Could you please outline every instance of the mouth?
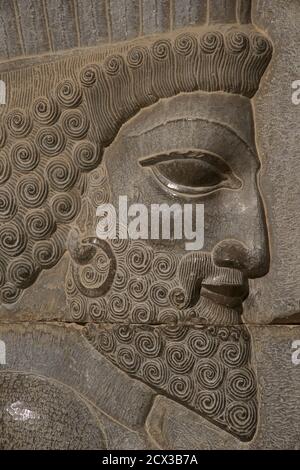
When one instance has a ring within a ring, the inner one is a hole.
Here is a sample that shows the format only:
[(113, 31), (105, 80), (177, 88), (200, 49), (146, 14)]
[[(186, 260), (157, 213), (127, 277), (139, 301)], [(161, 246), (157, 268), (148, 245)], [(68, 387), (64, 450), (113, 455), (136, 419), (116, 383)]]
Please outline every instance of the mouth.
[(205, 297), (218, 304), (231, 308), (238, 309), (238, 310), (242, 309), (242, 304), (249, 292), (247, 284), (237, 285), (229, 285), (224, 284), (220, 285), (210, 284), (204, 284), (203, 282), (201, 289), (201, 296)]
[(233, 268), (216, 266), (209, 253), (196, 252), (186, 255), (181, 261), (179, 265), (179, 279), (181, 287), (173, 289), (171, 293), (171, 302), (176, 308), (183, 309), (193, 307), (197, 305), (201, 297), (218, 306), (232, 310), (241, 315), (243, 309), (242, 305), (249, 292), (248, 279), (242, 271)]

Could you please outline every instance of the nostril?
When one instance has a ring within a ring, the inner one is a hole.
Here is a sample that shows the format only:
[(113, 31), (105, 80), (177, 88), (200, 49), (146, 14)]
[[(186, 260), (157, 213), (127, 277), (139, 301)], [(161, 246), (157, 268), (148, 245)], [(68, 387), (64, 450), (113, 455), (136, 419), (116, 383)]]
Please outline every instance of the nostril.
[(246, 246), (240, 242), (236, 240), (224, 240), (217, 245), (214, 249), (212, 255), (213, 260), (215, 264), (220, 267), (225, 267), (238, 269), (244, 271), (247, 267), (249, 255)]

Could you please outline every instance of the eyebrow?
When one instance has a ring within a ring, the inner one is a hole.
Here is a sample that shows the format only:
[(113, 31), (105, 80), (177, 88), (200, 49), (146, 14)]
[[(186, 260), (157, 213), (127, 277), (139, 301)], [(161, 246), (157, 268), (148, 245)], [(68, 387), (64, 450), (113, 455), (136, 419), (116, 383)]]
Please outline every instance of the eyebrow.
[(252, 148), (246, 140), (241, 137), (241, 135), (228, 125), (214, 120), (210, 120), (206, 118), (196, 117), (198, 118), (182, 118), (170, 119), (162, 123), (157, 124), (139, 132), (135, 132), (133, 131), (127, 134), (130, 137), (136, 138), (145, 135), (154, 130), (161, 128), (170, 123), (174, 123), (183, 121), (190, 122), (194, 122), (201, 121), (206, 123), (210, 123), (219, 127), (226, 130), (233, 135), (243, 143), (252, 154), (255, 158), (257, 155), (256, 151)]

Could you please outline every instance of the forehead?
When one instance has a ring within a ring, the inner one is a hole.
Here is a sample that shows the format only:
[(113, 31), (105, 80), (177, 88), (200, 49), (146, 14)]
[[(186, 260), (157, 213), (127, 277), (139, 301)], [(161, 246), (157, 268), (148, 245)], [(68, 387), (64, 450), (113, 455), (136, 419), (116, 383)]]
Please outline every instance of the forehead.
[(205, 123), (212, 123), (212, 129), (214, 124), (219, 128), (223, 127), (232, 131), (251, 148), (255, 151), (255, 145), (253, 121), (252, 107), (249, 99), (238, 95), (233, 95), (225, 93), (217, 93), (195, 92), (193, 93), (185, 93), (169, 98), (163, 99), (148, 108), (143, 109), (133, 118), (124, 125), (119, 134), (121, 140), (129, 138), (139, 138), (143, 139), (146, 135), (153, 133), (156, 129), (164, 129), (167, 134), (176, 122), (181, 122), (185, 123), (185, 128), (189, 127), (189, 122), (194, 123), (198, 121)]

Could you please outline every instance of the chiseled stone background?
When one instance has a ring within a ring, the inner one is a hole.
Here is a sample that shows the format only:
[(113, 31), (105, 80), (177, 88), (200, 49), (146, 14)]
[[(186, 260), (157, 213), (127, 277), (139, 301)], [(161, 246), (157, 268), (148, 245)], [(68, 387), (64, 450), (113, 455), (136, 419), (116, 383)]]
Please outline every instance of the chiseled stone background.
[[(51, 417), (48, 406), (59, 397), (57, 390), (50, 391), (49, 384), (58, 384), (73, 395), (74, 409), (82, 410), (88, 406), (91, 415), (86, 414), (85, 421), (80, 429), (81, 410), (78, 418), (79, 434), (83, 440), (86, 422), (99, 419), (98, 426), (90, 424), (92, 430), (90, 442), (82, 441), (82, 448), (101, 448), (104, 442), (108, 449), (300, 449), (299, 433), (300, 429), (300, 366), (292, 363), (292, 343), (296, 338), (300, 339), (300, 327), (275, 325), (269, 326), (252, 326), (251, 331), (255, 352), (254, 362), (257, 371), (260, 400), (260, 413), (258, 429), (252, 441), (245, 443), (218, 428), (200, 416), (168, 398), (155, 394), (152, 389), (140, 382), (131, 379), (125, 374), (114, 367), (83, 339), (81, 326), (56, 324), (34, 325), (30, 323), (1, 325), (0, 331), (1, 339), (6, 342), (7, 364), (1, 365), (0, 384), (0, 404), (20, 401), (20, 382), (13, 382), (8, 392), (2, 377), (6, 370), (15, 370), (23, 376), (36, 376), (50, 379), (42, 397), (36, 391), (42, 391), (43, 387), (37, 389), (31, 385), (32, 393), (28, 408), (40, 415), (41, 424), (38, 431), (41, 438), (35, 445), (49, 445), (47, 438), (50, 428), (56, 447), (68, 448), (68, 423), (62, 422), (60, 428)], [(14, 446), (24, 441), (19, 438), (20, 428), (30, 444), (33, 428), (30, 419), (21, 426), (18, 420), (18, 408), (15, 408), (11, 427), (10, 444)], [(5, 426), (9, 419), (0, 421), (0, 449), (6, 436)], [(84, 401), (78, 404), (79, 396)], [(39, 399), (35, 404), (32, 398)]]
[(247, 302), (249, 312), (246, 317), (250, 322), (271, 322), (290, 315), (289, 322), (299, 322), (300, 301), (299, 269), (300, 231), (299, 218), (299, 180), (300, 176), (299, 157), (299, 128), (300, 108), (291, 102), (292, 82), (298, 79), (300, 72), (300, 60), (299, 55), (300, 39), (297, 29), (300, 17), (300, 6), (298, 1), (278, 1), (262, 0), (257, 2), (254, 15), (254, 22), (268, 34), (274, 44), (274, 54), (258, 94), (254, 99), (255, 107), (257, 142), (262, 163), (261, 178), (261, 186), (266, 206), (271, 248), (271, 263), (269, 273), (263, 278), (253, 282), (256, 288)]

